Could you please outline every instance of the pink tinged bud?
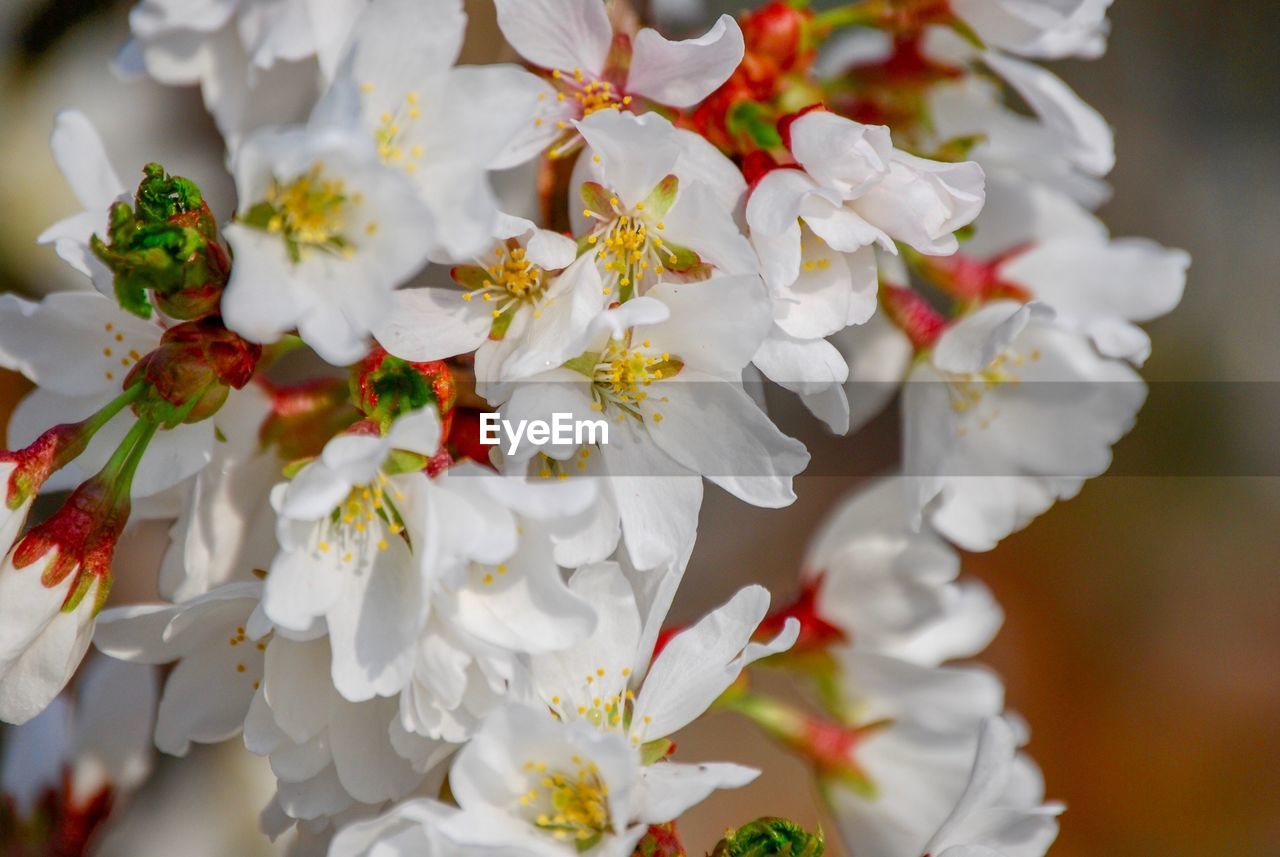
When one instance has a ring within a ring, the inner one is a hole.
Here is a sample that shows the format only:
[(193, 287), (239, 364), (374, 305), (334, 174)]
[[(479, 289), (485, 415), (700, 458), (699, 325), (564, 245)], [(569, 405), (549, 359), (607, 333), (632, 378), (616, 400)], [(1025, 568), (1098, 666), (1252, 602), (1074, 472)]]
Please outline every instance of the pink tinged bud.
[(907, 336), (917, 353), (931, 349), (947, 325), (946, 319), (926, 301), (922, 295), (908, 288), (886, 284), (881, 287), (881, 302), (889, 320)]
[(28, 506), (50, 475), (83, 452), (99, 425), (97, 421), (91, 419), (84, 422), (54, 426), (46, 431), (26, 448), (16, 451), (0, 450), (0, 486), (3, 490), (3, 507), (8, 510), (16, 510)]
[(1024, 286), (1002, 279), (1001, 270), (1005, 264), (1029, 250), (1031, 245), (1020, 245), (990, 259), (982, 260), (959, 253), (945, 257), (921, 257), (920, 264), (921, 270), (931, 283), (951, 295), (963, 300), (980, 302), (1008, 299), (1024, 302), (1031, 300), (1032, 295)]
[(81, 485), (55, 514), (20, 538), (0, 564), (0, 721), (23, 723), (40, 712), (67, 683), (83, 656), (91, 637), (95, 618), (104, 603), (111, 586), (111, 558), (129, 512), (127, 488), (122, 494), (108, 479), (94, 478)]
[(65, 560), (56, 546), (49, 546), (43, 555), (34, 557), (25, 567), (17, 567), (16, 558), (19, 551), (31, 545), (25, 538), (8, 554), (0, 568), (0, 721), (18, 724), (28, 721), (45, 708), (68, 682), (83, 657), (91, 638), (94, 619), (110, 585), (108, 579), (69, 573), (54, 583), (49, 574)]

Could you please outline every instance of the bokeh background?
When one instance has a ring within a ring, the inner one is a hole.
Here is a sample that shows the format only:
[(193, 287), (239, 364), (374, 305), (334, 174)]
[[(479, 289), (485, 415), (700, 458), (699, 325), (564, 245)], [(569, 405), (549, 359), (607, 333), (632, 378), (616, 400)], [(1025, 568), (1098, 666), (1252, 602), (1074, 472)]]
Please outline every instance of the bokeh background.
[[(1114, 199), (1101, 212), (1117, 235), (1143, 235), (1189, 250), (1195, 258), (1185, 301), (1176, 313), (1151, 325), (1156, 351), (1145, 372), (1154, 389), (1137, 429), (1117, 447), (1115, 469), (988, 554), (965, 556), (965, 571), (986, 580), (1007, 609), (1006, 626), (985, 657), (1007, 680), (1009, 704), (1032, 724), (1031, 751), (1044, 769), (1050, 796), (1068, 804), (1056, 857), (1273, 857), (1280, 854), (1280, 605), (1280, 267), (1280, 4), (1221, 0), (1116, 0), (1110, 53), (1101, 61), (1058, 63), (1054, 69), (1109, 118), (1119, 137)], [(216, 137), (195, 92), (117, 81), (105, 67), (125, 38), (127, 3), (104, 0), (0, 0), (0, 289), (32, 295), (81, 285), (35, 237), (45, 226), (78, 209), (46, 150), (53, 114), (62, 106), (83, 108), (98, 125), (122, 174), (153, 159), (202, 183), (216, 212), (229, 212), (232, 200)], [(252, 825), (271, 788), (256, 760), (232, 747), (199, 750), (186, 763), (166, 762), (101, 848), (105, 857), (168, 855), (247, 857), (270, 853)], [(822, 518), (857, 479), (815, 476), (798, 479), (799, 502), (785, 511), (755, 510), (713, 491), (704, 510), (700, 539), (674, 621), (693, 619), (748, 581), (764, 581), (781, 598), (791, 595), (806, 541)], [(691, 854), (710, 847), (724, 829), (763, 814), (781, 814), (834, 831), (820, 813), (804, 767), (728, 714), (716, 714), (676, 736), (688, 758), (734, 758), (768, 772), (748, 789), (713, 796), (682, 825)], [(889, 414), (854, 439), (824, 442), (819, 456), (893, 461), (897, 426)], [(484, 62), (500, 50), (488, 0), (467, 0), (474, 19), (467, 59)], [(141, 530), (123, 550), (119, 569), (156, 548), (164, 530)], [(24, 391), (19, 379), (0, 373), (0, 417)], [(121, 574), (119, 594), (142, 598)], [(681, 0), (655, 3), (679, 11)]]

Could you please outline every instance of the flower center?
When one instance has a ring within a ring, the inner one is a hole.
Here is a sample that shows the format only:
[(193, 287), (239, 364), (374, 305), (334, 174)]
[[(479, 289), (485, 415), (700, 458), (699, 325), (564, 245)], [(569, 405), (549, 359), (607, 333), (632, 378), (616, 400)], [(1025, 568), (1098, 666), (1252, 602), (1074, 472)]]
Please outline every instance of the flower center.
[(343, 563), (349, 563), (374, 547), (380, 551), (390, 549), (388, 538), (401, 535), (405, 529), (403, 520), (395, 504), (404, 498), (404, 494), (394, 487), (385, 474), (380, 473), (373, 483), (354, 487), (343, 502), (331, 513), (316, 546), (321, 554), (336, 553)]
[[(420, 94), (411, 90), (404, 96), (403, 102), (394, 109), (382, 112), (379, 117), (379, 123), (374, 133), (380, 159), (389, 166), (401, 167), (409, 174), (417, 173), (425, 155), (424, 146), (407, 141), (405, 137), (411, 137), (416, 124), (422, 117)], [(372, 85), (366, 84), (361, 89), (367, 94), (372, 92)]]
[(546, 763), (529, 761), (524, 764), (525, 772), (536, 776), (536, 783), (520, 799), (520, 804), (532, 814), (531, 822), (537, 827), (549, 832), (558, 840), (572, 840), (582, 845), (598, 840), (602, 835), (613, 832), (608, 803), (608, 788), (601, 778), (597, 766), (592, 762), (585, 762), (578, 756), (573, 756), (572, 763), (575, 767), (572, 773), (565, 771), (548, 771)]
[(597, 258), (607, 285), (605, 295), (611, 294), (615, 286), (619, 289), (621, 300), (641, 292), (640, 287), (650, 279), (664, 274), (668, 264), (673, 265), (679, 263), (679, 256), (664, 245), (663, 238), (653, 232), (666, 228), (664, 223), (651, 224), (637, 213), (622, 213), (617, 210), (618, 202), (616, 197), (609, 200), (616, 210), (608, 215), (586, 210), (583, 214), (599, 221), (588, 237), (588, 244), (596, 248)]
[[(961, 416), (970, 415), (976, 420), (979, 431), (987, 429), (1000, 412), (998, 408), (992, 407), (980, 415), (975, 413), (982, 404), (986, 393), (1002, 385), (1017, 385), (1021, 381), (1015, 370), (1029, 362), (1037, 362), (1041, 357), (1040, 350), (1034, 350), (1027, 356), (1010, 350), (997, 356), (990, 365), (975, 373), (954, 374), (949, 376), (947, 385), (952, 411)], [(959, 426), (958, 432), (962, 437), (969, 432), (968, 426)]]
[(605, 731), (622, 731), (629, 727), (635, 696), (628, 684), (632, 671), (629, 667), (614, 671), (599, 666), (594, 672), (585, 676), (583, 682), (564, 696), (553, 696), (548, 700), (550, 709), (561, 720), (584, 719)]
[[(623, 94), (610, 82), (588, 77), (580, 67), (571, 71), (553, 70), (551, 76), (557, 89), (554, 106), (544, 107), (534, 121), (534, 126), (541, 127), (548, 119), (553, 119), (556, 127), (562, 133), (558, 142), (547, 152), (553, 160), (576, 150), (582, 141), (582, 137), (567, 119), (585, 117), (602, 110), (629, 110), (633, 100), (632, 96)], [(573, 116), (566, 115), (565, 107), (574, 107)], [(542, 93), (538, 95), (539, 102), (546, 101), (547, 93)]]
[[(655, 354), (639, 349), (633, 349), (611, 340), (607, 349), (599, 357), (592, 370), (592, 386), (593, 409), (603, 411), (611, 404), (643, 422), (643, 416), (636, 407), (650, 396), (647, 389), (653, 382), (675, 376), (683, 367), (683, 362), (667, 353)], [(656, 412), (652, 416), (655, 422), (661, 422), (662, 415)], [(651, 344), (646, 340), (642, 345), (643, 349), (651, 348)]]
[(574, 94), (575, 98), (581, 106), (584, 118), (605, 109), (621, 110), (622, 105), (622, 98), (610, 82), (602, 81), (593, 81)]
[(545, 270), (527, 260), (525, 248), (512, 244), (499, 244), (494, 251), (495, 258), (491, 265), (479, 260), (477, 266), (454, 267), (453, 278), (468, 289), (461, 297), (469, 302), (478, 294), (484, 302), (494, 304), (492, 315), (495, 321), (490, 335), (494, 338), (501, 338), (510, 322), (515, 309), (522, 304), (530, 304), (534, 309), (534, 318), (540, 317), (541, 311), (538, 306), (547, 289)]
[(353, 254), (355, 248), (342, 233), (352, 205), (360, 202), (359, 195), (348, 195), (343, 180), (323, 178), (323, 164), (316, 163), (309, 170), (286, 184), (273, 178), (263, 202), (250, 211), (247, 221), (283, 238), (294, 261), (299, 261), (302, 247), (312, 247), (349, 256)]

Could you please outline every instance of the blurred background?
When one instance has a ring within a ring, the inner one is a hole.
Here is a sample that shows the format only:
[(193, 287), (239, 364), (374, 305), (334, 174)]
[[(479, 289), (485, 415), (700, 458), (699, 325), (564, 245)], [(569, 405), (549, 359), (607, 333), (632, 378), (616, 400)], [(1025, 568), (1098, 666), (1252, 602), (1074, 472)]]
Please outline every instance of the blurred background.
[[(1056, 70), (1115, 125), (1119, 144), (1114, 199), (1100, 211), (1115, 235), (1142, 235), (1191, 251), (1194, 260), (1185, 300), (1176, 313), (1149, 326), (1156, 350), (1145, 372), (1153, 392), (1135, 431), (1117, 447), (1115, 469), (988, 554), (965, 556), (966, 571), (987, 581), (1007, 610), (1006, 626), (983, 659), (1004, 674), (1010, 704), (1033, 728), (1030, 750), (1044, 770), (1050, 796), (1068, 804), (1056, 857), (1280, 855), (1280, 458), (1275, 450), (1280, 410), (1280, 63), (1280, 4), (1191, 0), (1116, 0), (1110, 53), (1100, 61), (1059, 63)], [(33, 296), (82, 284), (35, 237), (44, 227), (79, 209), (48, 154), (47, 139), (57, 108), (80, 107), (97, 123), (123, 178), (150, 159), (201, 183), (215, 212), (226, 215), (233, 202), (215, 133), (196, 92), (118, 81), (106, 67), (125, 38), (127, 3), (102, 0), (2, 0), (0, 21), (0, 288)], [(202, 750), (190, 764), (167, 762), (102, 848), (105, 856), (269, 854), (252, 825), (271, 790), (255, 760), (233, 747)], [(674, 621), (692, 620), (748, 581), (764, 581), (780, 599), (792, 594), (805, 543), (823, 516), (858, 480), (817, 476), (798, 479), (799, 502), (783, 511), (756, 510), (713, 491), (704, 510), (700, 539)], [(764, 767), (767, 774), (749, 788), (712, 797), (681, 825), (692, 854), (710, 848), (725, 828), (767, 813), (834, 830), (820, 814), (804, 767), (729, 715), (718, 713), (676, 736), (688, 758), (727, 758)], [(817, 455), (892, 461), (897, 427), (888, 414), (853, 439), (825, 442)], [(474, 20), (468, 59), (493, 59), (499, 44), (488, 0), (467, 0)], [(117, 565), (153, 551), (164, 529), (137, 532)], [(0, 375), (0, 417), (24, 391), (18, 378)], [(120, 575), (119, 597), (143, 598)]]

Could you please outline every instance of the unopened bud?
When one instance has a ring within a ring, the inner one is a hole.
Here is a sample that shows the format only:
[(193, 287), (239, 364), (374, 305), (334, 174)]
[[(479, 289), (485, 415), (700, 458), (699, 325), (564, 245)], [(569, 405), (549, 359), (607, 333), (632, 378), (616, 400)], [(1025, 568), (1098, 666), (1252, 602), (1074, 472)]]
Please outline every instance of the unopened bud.
[(764, 817), (727, 833), (711, 853), (711, 857), (820, 857), (826, 849), (822, 832), (811, 833), (793, 822), (780, 818)]
[(261, 354), (261, 346), (247, 342), (225, 328), (218, 317), (206, 317), (199, 320), (182, 323), (166, 330), (158, 347), (143, 357), (134, 367), (125, 385), (146, 382), (147, 389), (134, 408), (140, 416), (170, 428), (181, 423), (193, 423), (209, 418), (221, 407), (230, 390), (244, 387), (252, 378)]
[(196, 185), (188, 179), (168, 175), (159, 164), (149, 164), (144, 170), (145, 177), (136, 192), (134, 207), (120, 201), (111, 208), (107, 242), (95, 235), (90, 242), (95, 255), (113, 272), (116, 297), (123, 309), (145, 318), (150, 317), (153, 301), (169, 318), (195, 319), (217, 312), (222, 291), (230, 275), (230, 260), (219, 242), (216, 222)]
[(740, 22), (747, 52), (758, 57), (768, 57), (781, 72), (791, 71), (812, 57), (813, 53), (808, 33), (809, 22), (813, 17), (812, 11), (797, 9), (782, 0), (775, 0), (741, 17)]
[(384, 429), (400, 415), (433, 404), (438, 408), (446, 438), (457, 395), (456, 388), (448, 365), (444, 361), (410, 362), (393, 356), (377, 346), (364, 360), (353, 369), (351, 379), (351, 396), (356, 405), (366, 416), (382, 425)]

